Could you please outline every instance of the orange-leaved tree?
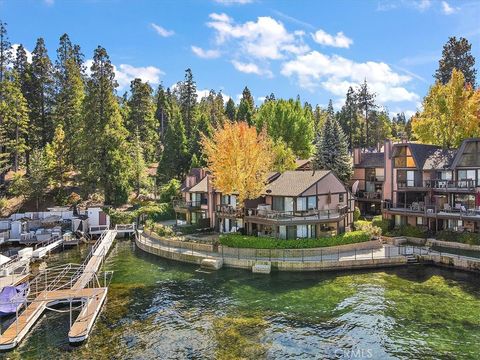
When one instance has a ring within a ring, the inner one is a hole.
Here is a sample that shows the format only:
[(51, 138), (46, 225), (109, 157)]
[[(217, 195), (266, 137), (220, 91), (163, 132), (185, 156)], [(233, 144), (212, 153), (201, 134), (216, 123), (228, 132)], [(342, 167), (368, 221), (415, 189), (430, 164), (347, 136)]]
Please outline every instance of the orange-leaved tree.
[(255, 127), (251, 127), (245, 122), (226, 122), (223, 127), (218, 129), (211, 138), (203, 137), (202, 142), (207, 160), (207, 165), (213, 176), (213, 187), (225, 194), (237, 194), (238, 204), (242, 207), (244, 200), (257, 198), (264, 191), (265, 185), (272, 163), (272, 156), (271, 144), (265, 131), (258, 133)]

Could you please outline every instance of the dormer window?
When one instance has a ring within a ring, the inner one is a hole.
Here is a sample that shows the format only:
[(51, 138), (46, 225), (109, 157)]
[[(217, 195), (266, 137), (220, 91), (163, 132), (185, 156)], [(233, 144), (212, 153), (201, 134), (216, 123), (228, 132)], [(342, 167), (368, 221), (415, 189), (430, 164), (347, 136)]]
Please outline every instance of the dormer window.
[(402, 146), (397, 148), (394, 154), (394, 166), (397, 168), (415, 168), (416, 166), (414, 159), (408, 146)]

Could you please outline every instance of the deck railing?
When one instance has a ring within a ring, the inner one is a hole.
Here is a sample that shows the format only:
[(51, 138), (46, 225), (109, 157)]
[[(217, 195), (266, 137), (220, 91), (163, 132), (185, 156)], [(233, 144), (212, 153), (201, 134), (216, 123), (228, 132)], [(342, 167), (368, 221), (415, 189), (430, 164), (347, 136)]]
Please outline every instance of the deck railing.
[(380, 200), (382, 196), (382, 193), (380, 192), (373, 192), (359, 191), (357, 195), (357, 198), (361, 199), (374, 200)]
[(413, 202), (409, 204), (403, 203), (398, 203), (384, 202), (382, 207), (386, 210), (397, 212), (423, 214), (426, 216), (439, 214), (444, 215), (449, 215), (456, 218), (463, 217), (480, 217), (480, 208), (470, 208), (466, 206), (460, 204), (460, 206), (453, 207), (447, 204), (442, 207), (435, 205), (426, 205), (421, 202)]
[(455, 189), (466, 190), (474, 190), (476, 185), (475, 180), (468, 179), (466, 180), (449, 180), (434, 179), (430, 180), (425, 180), (424, 183), (426, 188), (429, 188), (441, 190)]
[(248, 209), (245, 216), (252, 217), (281, 221), (316, 220), (320, 220), (337, 219), (347, 213), (347, 206), (343, 206), (335, 209), (319, 210), (315, 209), (303, 211), (279, 211), (264, 209)]
[(221, 204), (223, 205), (217, 205), (215, 209), (217, 215), (222, 216), (230, 216), (241, 217), (243, 214), (242, 209), (235, 207), (231, 205)]
[(202, 201), (193, 201), (177, 200), (173, 200), (173, 207), (176, 208), (197, 208), (201, 206), (202, 205)]

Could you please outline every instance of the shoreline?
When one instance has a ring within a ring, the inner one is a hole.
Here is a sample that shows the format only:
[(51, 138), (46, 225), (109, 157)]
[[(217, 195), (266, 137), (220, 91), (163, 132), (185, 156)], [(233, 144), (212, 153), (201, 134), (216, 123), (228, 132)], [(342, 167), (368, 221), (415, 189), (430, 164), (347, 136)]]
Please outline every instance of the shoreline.
[(276, 258), (267, 256), (249, 257), (241, 257), (239, 250), (237, 256), (227, 255), (213, 251), (202, 251), (205, 245), (192, 243), (190, 250), (186, 244), (176, 247), (171, 246), (171, 240), (166, 246), (156, 239), (139, 232), (135, 238), (135, 245), (143, 251), (160, 257), (182, 262), (196, 264), (209, 270), (217, 270), (224, 266), (228, 267), (245, 269), (261, 273), (270, 273), (270, 271), (287, 271), (298, 272), (344, 270), (393, 267), (420, 264), (434, 265), (452, 269), (473, 272), (480, 272), (480, 259), (450, 254), (440, 253), (421, 248), (386, 245), (379, 249), (372, 249), (341, 251), (329, 251), (326, 247), (323, 259), (316, 256), (300, 258), (296, 257)]

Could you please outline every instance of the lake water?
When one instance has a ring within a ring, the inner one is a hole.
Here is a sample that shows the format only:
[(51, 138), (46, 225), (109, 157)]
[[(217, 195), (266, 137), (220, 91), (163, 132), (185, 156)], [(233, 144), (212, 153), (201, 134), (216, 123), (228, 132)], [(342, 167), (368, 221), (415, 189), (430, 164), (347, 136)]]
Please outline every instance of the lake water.
[[(197, 266), (168, 261), (143, 253), (128, 240), (120, 240), (107, 259), (107, 268), (114, 271), (107, 302), (88, 341), (79, 347), (70, 347), (67, 336), (69, 313), (48, 313), (18, 349), (0, 355), (12, 359), (286, 359), (480, 359), (480, 280), (478, 275), (432, 267), (418, 266), (372, 271), (297, 273), (273, 273), (269, 275), (255, 275), (245, 270), (225, 269), (209, 274), (197, 272)], [(80, 260), (86, 251), (84, 247), (62, 253), (51, 259), (51, 264)]]

